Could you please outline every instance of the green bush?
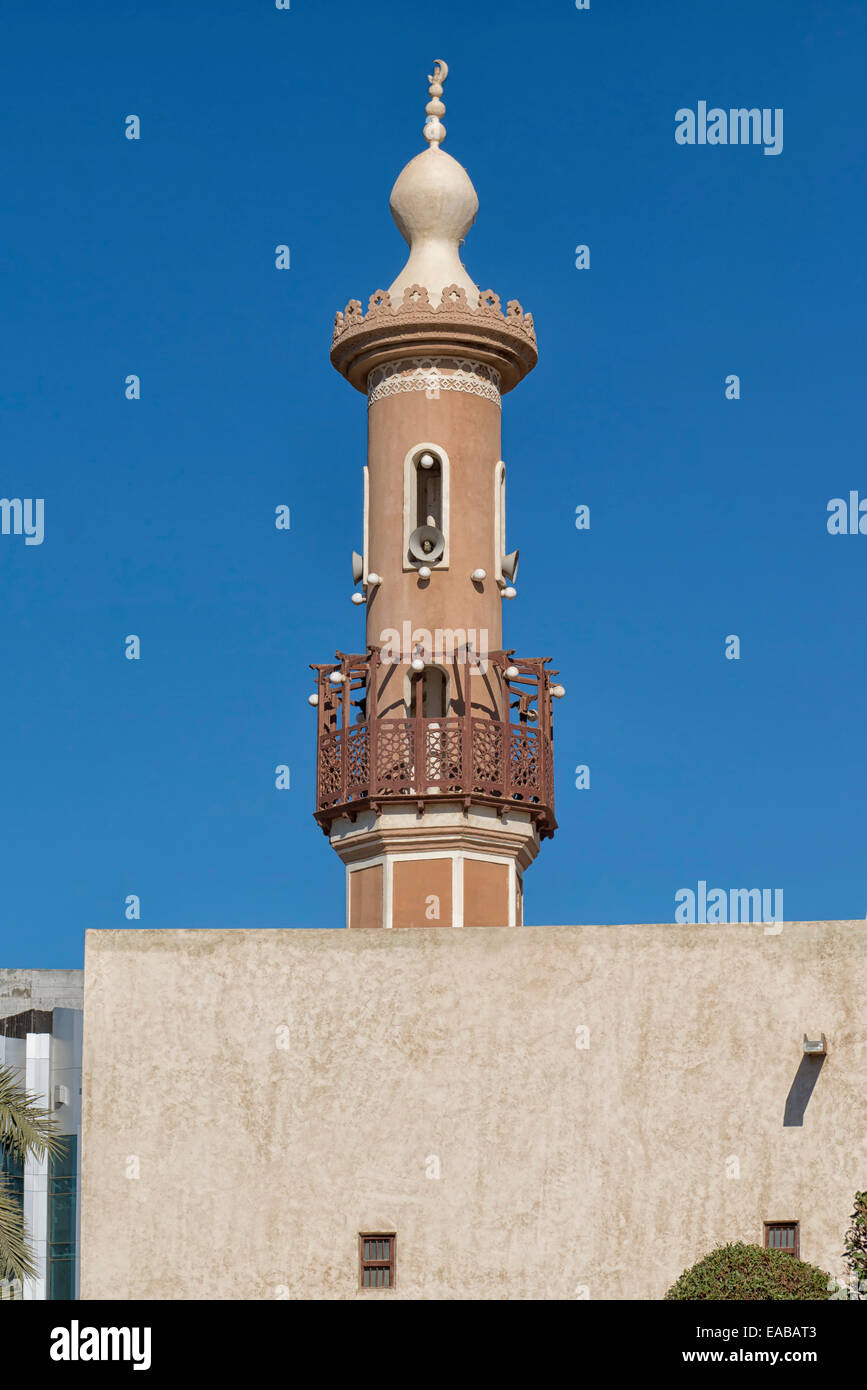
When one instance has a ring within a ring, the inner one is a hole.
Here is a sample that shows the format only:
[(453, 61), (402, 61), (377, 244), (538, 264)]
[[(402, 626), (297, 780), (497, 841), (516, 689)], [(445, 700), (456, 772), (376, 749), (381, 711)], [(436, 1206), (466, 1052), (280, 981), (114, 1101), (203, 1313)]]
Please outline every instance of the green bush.
[(683, 1272), (664, 1296), (666, 1300), (700, 1300), (751, 1301), (828, 1300), (830, 1276), (815, 1266), (803, 1262), (784, 1252), (736, 1242), (715, 1249), (689, 1269)]
[(855, 1193), (855, 1207), (851, 1217), (852, 1224), (845, 1237), (844, 1258), (858, 1281), (867, 1281), (867, 1191), (860, 1191)]

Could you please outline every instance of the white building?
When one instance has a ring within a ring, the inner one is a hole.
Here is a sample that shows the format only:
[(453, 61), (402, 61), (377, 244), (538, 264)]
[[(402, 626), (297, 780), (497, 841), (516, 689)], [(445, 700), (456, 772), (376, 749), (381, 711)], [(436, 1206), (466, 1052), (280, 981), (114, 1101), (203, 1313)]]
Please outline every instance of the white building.
[(23, 1166), (0, 1152), (0, 1168), (22, 1203), (27, 1234), (37, 1269), (37, 1277), (25, 1280), (23, 1290), (11, 1289), (12, 1295), (26, 1300), (71, 1299), (79, 1297), (82, 1012), (83, 972), (71, 970), (0, 970), (0, 1065), (14, 1068), (27, 1090), (56, 1115), (59, 1133), (64, 1139), (63, 1152), (52, 1160), (29, 1158)]

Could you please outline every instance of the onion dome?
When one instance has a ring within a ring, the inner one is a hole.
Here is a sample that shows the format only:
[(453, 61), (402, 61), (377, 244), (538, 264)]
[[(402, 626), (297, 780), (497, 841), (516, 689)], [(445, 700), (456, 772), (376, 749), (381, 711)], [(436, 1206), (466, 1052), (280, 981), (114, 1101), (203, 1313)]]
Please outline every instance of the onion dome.
[(429, 147), (408, 163), (396, 181), (390, 197), (390, 209), (398, 228), (410, 247), (410, 254), (406, 264), (389, 289), (392, 305), (401, 305), (405, 288), (416, 285), (427, 289), (432, 307), (438, 307), (444, 287), (455, 285), (465, 290), (467, 306), (474, 309), (478, 306), (480, 292), (461, 262), (460, 247), (478, 212), (478, 198), (467, 171), (440, 147), (447, 134), (441, 119), (446, 109), (441, 99), (448, 68), (445, 62), (437, 59), (429, 84), (430, 100), (426, 106), (427, 120), (423, 132)]

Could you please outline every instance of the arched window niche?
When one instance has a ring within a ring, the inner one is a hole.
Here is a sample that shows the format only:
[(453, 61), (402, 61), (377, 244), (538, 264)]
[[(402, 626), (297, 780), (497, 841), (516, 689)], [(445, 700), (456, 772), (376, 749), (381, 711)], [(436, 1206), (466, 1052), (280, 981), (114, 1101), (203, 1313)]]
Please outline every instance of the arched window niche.
[[(404, 462), (403, 543), (403, 570), (413, 570), (424, 564), (441, 569), (449, 567), (449, 509), (450, 495), (449, 458), (442, 446), (433, 442), (420, 442), (407, 452)], [(441, 553), (437, 553), (437, 546), (432, 544), (429, 558), (423, 549), (414, 554), (410, 547), (411, 538), (418, 528), (430, 528), (441, 533), (443, 538)]]
[(409, 671), (407, 679), (407, 692), (406, 705), (409, 718), (445, 718), (449, 713), (450, 683), (447, 671), (440, 666), (428, 665), (421, 672)]

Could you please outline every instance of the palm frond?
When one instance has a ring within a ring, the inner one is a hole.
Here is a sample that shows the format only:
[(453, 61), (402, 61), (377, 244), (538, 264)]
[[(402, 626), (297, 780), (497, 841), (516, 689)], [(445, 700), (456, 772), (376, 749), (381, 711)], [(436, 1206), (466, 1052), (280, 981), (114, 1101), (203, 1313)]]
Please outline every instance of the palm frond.
[(22, 1208), (17, 1200), (8, 1191), (4, 1179), (0, 1175), (0, 1278), (22, 1280), (27, 1276), (33, 1276), (37, 1273), (28, 1244)]
[(22, 1161), (32, 1154), (38, 1160), (58, 1154), (62, 1138), (57, 1134), (56, 1119), (52, 1112), (42, 1107), (36, 1094), (28, 1092), (21, 1083), (15, 1070), (7, 1066), (0, 1066), (0, 1147)]

